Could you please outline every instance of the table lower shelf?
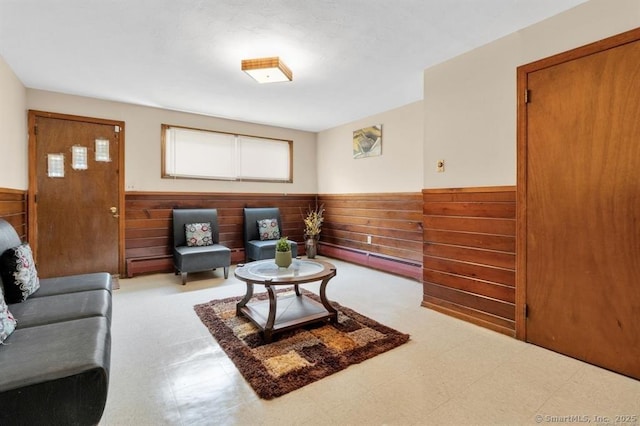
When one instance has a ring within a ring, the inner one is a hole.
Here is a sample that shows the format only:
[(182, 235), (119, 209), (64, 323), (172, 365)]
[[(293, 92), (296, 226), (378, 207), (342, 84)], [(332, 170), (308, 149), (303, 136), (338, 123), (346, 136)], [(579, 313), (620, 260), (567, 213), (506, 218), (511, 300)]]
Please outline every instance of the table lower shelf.
[(269, 300), (249, 303), (245, 306), (240, 308), (241, 313), (252, 321), (262, 331), (272, 334), (299, 327), (308, 324), (329, 319), (336, 316), (328, 311), (323, 305), (303, 295), (299, 296), (292, 294), (277, 297), (275, 320), (273, 327), (270, 331), (266, 328), (269, 312)]

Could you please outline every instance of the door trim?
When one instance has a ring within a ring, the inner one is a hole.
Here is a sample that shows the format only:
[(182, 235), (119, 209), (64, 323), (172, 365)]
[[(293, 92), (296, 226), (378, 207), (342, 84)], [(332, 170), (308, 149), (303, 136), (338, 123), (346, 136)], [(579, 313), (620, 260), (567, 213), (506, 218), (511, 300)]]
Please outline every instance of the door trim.
[(121, 121), (56, 113), (34, 110), (28, 110), (28, 178), (29, 182), (28, 189), (28, 224), (27, 239), (32, 247), (36, 262), (38, 253), (37, 242), (38, 233), (37, 224), (37, 205), (34, 198), (37, 192), (36, 129), (36, 122), (39, 117), (108, 125), (120, 126), (118, 156), (118, 210), (121, 214), (118, 218), (118, 271), (120, 276), (125, 276), (125, 253), (124, 249), (125, 233), (124, 220), (125, 216), (124, 169), (125, 123)]
[(640, 40), (640, 27), (620, 34), (530, 63), (517, 67), (517, 160), (516, 213), (516, 293), (515, 297), (516, 315), (515, 321), (516, 331), (516, 339), (527, 341), (526, 331), (527, 243), (527, 166), (528, 162), (527, 157), (527, 102), (528, 98), (535, 99), (535, 92), (529, 96), (528, 90), (528, 74), (550, 67), (601, 52)]

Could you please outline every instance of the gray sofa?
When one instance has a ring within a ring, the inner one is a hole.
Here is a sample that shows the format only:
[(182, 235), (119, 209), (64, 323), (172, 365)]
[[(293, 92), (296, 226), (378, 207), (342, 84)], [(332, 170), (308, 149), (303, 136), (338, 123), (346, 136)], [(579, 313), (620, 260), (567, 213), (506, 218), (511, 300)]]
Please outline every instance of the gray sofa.
[[(40, 287), (23, 302), (8, 304), (9, 310), (17, 320), (16, 330), (0, 345), (0, 425), (97, 425), (105, 408), (109, 378), (111, 339), (110, 330), (112, 306), (111, 293), (111, 276), (107, 273), (92, 273), (72, 276), (40, 279)], [(0, 218), (0, 254), (22, 242), (12, 226)]]

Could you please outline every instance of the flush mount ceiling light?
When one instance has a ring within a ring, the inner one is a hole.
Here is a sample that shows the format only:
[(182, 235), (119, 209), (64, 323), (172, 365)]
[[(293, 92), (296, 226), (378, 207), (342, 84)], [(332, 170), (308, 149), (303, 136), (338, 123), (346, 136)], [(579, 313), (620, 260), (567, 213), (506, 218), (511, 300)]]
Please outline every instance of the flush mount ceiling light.
[(242, 60), (241, 69), (247, 73), (259, 83), (268, 83), (277, 82), (292, 81), (292, 71), (277, 57), (271, 57), (269, 58), (263, 58)]

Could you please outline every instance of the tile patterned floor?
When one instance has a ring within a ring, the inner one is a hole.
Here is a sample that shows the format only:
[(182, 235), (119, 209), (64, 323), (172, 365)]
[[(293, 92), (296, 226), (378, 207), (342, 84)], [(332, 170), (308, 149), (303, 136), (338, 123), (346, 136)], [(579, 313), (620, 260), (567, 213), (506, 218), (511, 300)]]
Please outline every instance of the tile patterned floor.
[[(114, 292), (111, 380), (109, 397), (101, 425), (394, 425), (526, 424), (577, 423), (579, 419), (602, 424), (618, 415), (635, 416), (636, 421), (617, 425), (640, 424), (640, 382), (420, 307), (423, 287), (416, 282), (343, 262), (327, 259), (337, 265), (338, 273), (328, 286), (327, 293), (329, 298), (412, 336), (407, 344), (279, 398), (267, 402), (258, 398), (194, 313), (193, 305), (211, 300), (244, 294), (244, 284), (233, 277), (233, 268), (227, 281), (222, 278), (222, 272), (191, 274), (186, 286), (180, 285), (180, 278), (172, 274), (155, 274), (120, 280), (120, 289)], [(308, 284), (304, 288), (318, 292), (318, 284)]]

